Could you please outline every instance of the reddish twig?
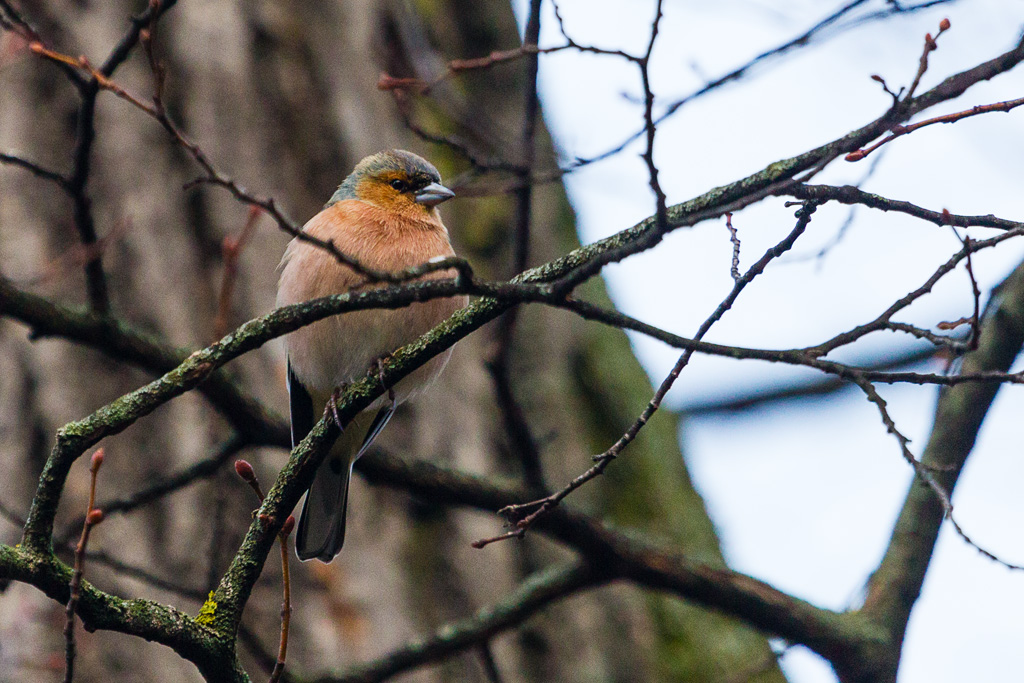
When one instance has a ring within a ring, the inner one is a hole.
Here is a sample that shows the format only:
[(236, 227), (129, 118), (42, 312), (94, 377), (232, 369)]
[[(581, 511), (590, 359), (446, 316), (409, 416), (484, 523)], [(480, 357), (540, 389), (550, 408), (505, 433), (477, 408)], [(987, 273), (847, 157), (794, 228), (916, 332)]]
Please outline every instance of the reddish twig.
[(326, 251), (338, 262), (365, 277), (368, 282), (399, 283), (414, 279), (428, 272), (456, 268), (462, 276), (471, 275), (471, 267), (462, 259), (452, 258), (449, 265), (426, 264), (397, 273), (378, 270), (367, 266), (340, 250), (332, 240), (321, 240), (305, 232), (279, 209), (273, 198), (257, 196), (249, 192), (232, 179), (217, 170), (200, 147), (185, 136), (170, 119), (159, 99), (147, 103), (118, 84), (98, 70), (84, 57), (75, 58), (50, 49), (37, 41), (29, 45), (33, 52), (47, 59), (81, 71), (93, 78), (99, 88), (109, 91), (128, 102), (157, 121), (178, 145), (184, 149), (202, 169), (205, 175), (186, 183), (185, 190), (200, 184), (212, 184), (226, 189), (239, 201), (261, 209), (271, 216), (282, 230), (296, 238)]
[(488, 69), (501, 64), (527, 57), (535, 58), (541, 54), (550, 54), (569, 50), (620, 57), (632, 61), (637, 61), (636, 57), (620, 50), (605, 49), (596, 46), (577, 43), (566, 34), (560, 14), (558, 19), (562, 35), (566, 40), (565, 44), (548, 47), (541, 47), (528, 36), (522, 45), (508, 50), (493, 51), (485, 56), (463, 59), (454, 59), (447, 62), (445, 69), (440, 75), (428, 81), (419, 78), (397, 77), (382, 72), (378, 80), (378, 89), (386, 91), (407, 90), (422, 95), (426, 95), (439, 84), (461, 73)]
[[(897, 138), (911, 133), (921, 128), (940, 123), (953, 123), (977, 115), (994, 112), (1008, 112), (1024, 104), (1024, 97), (985, 105), (977, 105), (969, 109), (928, 119), (912, 124), (896, 124), (890, 130), (888, 136), (867, 147), (853, 151), (846, 155), (845, 160), (851, 162), (860, 161), (879, 148)], [(950, 28), (949, 19), (944, 19), (940, 22), (938, 34), (933, 38), (929, 32), (925, 37), (925, 44), (914, 79), (905, 96), (899, 101), (899, 94), (894, 93), (885, 85), (885, 81), (878, 75), (871, 77), (881, 83), (884, 89), (897, 100), (894, 107), (911, 100), (928, 66), (928, 55), (937, 49), (936, 38)]]
[[(75, 125), (75, 144), (72, 153), (72, 166), (64, 189), (72, 199), (74, 224), (83, 244), (90, 245), (97, 241), (97, 233), (88, 186), (90, 178), (92, 150), (96, 138), (95, 119), (97, 96), (101, 89), (111, 89), (110, 78), (129, 56), (138, 41), (141, 27), (153, 23), (167, 9), (173, 6), (177, 0), (154, 1), (141, 15), (132, 19), (128, 29), (98, 69), (94, 69), (84, 56), (74, 59), (46, 47), (39, 35), (22, 22), (28, 30), (23, 35), (31, 37), (30, 50), (48, 59), (59, 66), (77, 88), (80, 98)], [(91, 308), (102, 316), (110, 313), (110, 299), (108, 285), (100, 254), (85, 263), (86, 288)], [(5, 5), (4, 10), (11, 14), (11, 9)]]
[(86, 56), (73, 57), (49, 48), (40, 42), (35, 41), (29, 44), (29, 48), (33, 53), (52, 61), (79, 70), (95, 80), (99, 88), (112, 93), (155, 118), (160, 119), (160, 107), (152, 103), (147, 103), (124, 88), (91, 64)]
[(224, 263), (224, 271), (218, 301), (218, 307), (213, 327), (213, 341), (219, 340), (227, 333), (229, 309), (238, 274), (238, 260), (255, 230), (263, 210), (259, 207), (251, 205), (243, 229), (236, 235), (227, 235), (222, 242), (222, 255)]
[(926, 72), (928, 68), (928, 58), (931, 52), (937, 50), (937, 38), (950, 28), (951, 24), (948, 18), (945, 18), (940, 21), (939, 30), (934, 39), (930, 33), (926, 33), (924, 41), (924, 47), (919, 62), (918, 69), (904, 99), (908, 101), (913, 98), (923, 76)]
[(68, 273), (74, 268), (83, 266), (105, 254), (112, 244), (118, 241), (127, 233), (131, 226), (131, 219), (125, 218), (117, 223), (108, 233), (94, 242), (88, 243), (84, 242), (74, 245), (48, 262), (37, 275), (20, 280), (19, 284), (26, 285), (36, 285), (52, 281)]
[(277, 683), (284, 673), (289, 635), (291, 611), (290, 590), (289, 550), (287, 540), (295, 525), (295, 520), (293, 516), (289, 516), (286, 520), (279, 535), (282, 564), (283, 592), (283, 600), (281, 614), (281, 630), (278, 657), (270, 677), (270, 683)]
[[(463, 186), (467, 181), (460, 178), (453, 185), (463, 197), (522, 192), (525, 188), (557, 180), (566, 172), (560, 169), (532, 176), (532, 158), (521, 164), (510, 163), (500, 159), (485, 159), (473, 152), (465, 142), (454, 136), (430, 132), (413, 122), (406, 92), (426, 97), (434, 87), (460, 73), (483, 70), (522, 58), (530, 59), (528, 70), (534, 76), (527, 78), (527, 100), (526, 125), (537, 118), (529, 112), (536, 109), (536, 95), (530, 93), (536, 89), (536, 73), (539, 55), (571, 50), (593, 54), (618, 57), (639, 64), (640, 58), (620, 50), (609, 49), (578, 43), (567, 34), (557, 3), (553, 7), (565, 44), (543, 48), (538, 46), (540, 12), (535, 7), (536, 3), (532, 3), (523, 44), (510, 50), (494, 51), (483, 57), (450, 60), (441, 74), (431, 80), (395, 77), (385, 73), (378, 79), (378, 89), (392, 92), (406, 126), (423, 140), (448, 147), (465, 157), (473, 167), (473, 175), (495, 171), (509, 172), (516, 176), (513, 180), (484, 188)], [(532, 147), (523, 147), (530, 153)]]
[(429, 81), (425, 81), (418, 78), (407, 78), (395, 77), (385, 73), (380, 74), (377, 88), (384, 91), (403, 90), (412, 90), (418, 94), (425, 95), (433, 88), (455, 75), (466, 71), (487, 69), (499, 64), (515, 60), (527, 56), (560, 51), (569, 48), (568, 44), (550, 48), (540, 48), (535, 44), (527, 43), (513, 49), (501, 51), (493, 51), (488, 55), (476, 58), (462, 59), (455, 59), (448, 62), (445, 71), (439, 76)]
[[(278, 656), (271, 674), (270, 683), (277, 683), (284, 673), (289, 635), (291, 614), (289, 557), (288, 538), (295, 525), (294, 516), (289, 515), (285, 521), (278, 535), (280, 546), (282, 562), (283, 596), (283, 603), (281, 613), (281, 633)], [(255, 492), (261, 503), (265, 497), (252, 466), (245, 460), (240, 459), (235, 462), (235, 471)]]
[(847, 154), (845, 159), (852, 162), (861, 160), (885, 144), (897, 138), (924, 127), (940, 123), (954, 123), (963, 119), (982, 114), (994, 112), (1008, 112), (1024, 104), (1024, 98), (1019, 98), (986, 105), (977, 105), (969, 109), (924, 120), (913, 124), (905, 125), (899, 124), (892, 127), (889, 135), (870, 146)]
[(97, 475), (104, 458), (104, 449), (100, 448), (92, 456), (90, 466), (90, 490), (87, 511), (80, 540), (75, 551), (74, 568), (69, 588), (70, 594), (66, 607), (66, 619), (64, 631), (65, 641), (65, 671), (64, 682), (69, 683), (73, 680), (75, 651), (74, 632), (75, 611), (80, 597), (81, 585), (85, 567), (86, 551), (91, 529), (103, 521), (103, 511), (94, 508)]
[[(18, 45), (13, 41), (8, 44), (7, 50), (17, 53), (26, 48), (28, 44), (34, 41), (43, 42), (41, 35), (11, 3), (6, 0), (0, 0), (0, 26), (9, 31), (11, 36), (15, 36), (23, 45)], [(65, 65), (58, 65), (74, 86), (81, 91), (86, 81), (76, 70)]]

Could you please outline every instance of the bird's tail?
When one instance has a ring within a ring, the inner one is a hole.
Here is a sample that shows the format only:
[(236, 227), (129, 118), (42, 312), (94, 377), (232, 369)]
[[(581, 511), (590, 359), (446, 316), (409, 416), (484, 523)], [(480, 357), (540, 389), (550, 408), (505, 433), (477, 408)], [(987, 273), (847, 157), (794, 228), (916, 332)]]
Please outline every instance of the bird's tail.
[(303, 562), (315, 558), (329, 563), (338, 553), (344, 544), (347, 500), (353, 464), (359, 453), (368, 429), (372, 423), (373, 414), (361, 413), (349, 424), (338, 438), (324, 462), (318, 468), (302, 509), (296, 536), (296, 553)]

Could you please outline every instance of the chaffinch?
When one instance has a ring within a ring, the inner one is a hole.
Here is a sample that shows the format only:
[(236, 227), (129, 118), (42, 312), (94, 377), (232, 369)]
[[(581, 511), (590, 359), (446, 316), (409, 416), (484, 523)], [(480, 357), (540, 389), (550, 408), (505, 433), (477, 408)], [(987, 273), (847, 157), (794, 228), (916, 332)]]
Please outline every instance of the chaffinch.
[[(331, 240), (340, 250), (371, 269), (394, 272), (454, 253), (436, 207), (455, 195), (442, 185), (436, 168), (418, 155), (402, 150), (387, 150), (362, 159), (321, 211), (304, 226), (303, 231), (322, 240)], [(311, 431), (318, 410), (322, 410), (337, 388), (365, 376), (376, 362), (422, 335), (466, 303), (466, 296), (426, 301), (395, 310), (382, 309), (350, 312), (322, 320), (287, 335), (288, 379), (293, 447)], [(355, 417), (343, 431), (318, 470), (303, 507), (296, 537), (296, 552), (303, 561), (315, 558), (329, 563), (343, 547), (347, 497), (352, 467), (392, 416), (395, 406), (429, 384), (441, 371), (449, 358), (450, 350), (435, 357), (393, 387), (391, 399), (382, 397)], [(282, 259), (277, 302), (278, 307), (343, 292), (366, 284), (366, 279), (314, 245), (293, 238)], [(434, 272), (423, 278), (451, 277), (449, 272)]]

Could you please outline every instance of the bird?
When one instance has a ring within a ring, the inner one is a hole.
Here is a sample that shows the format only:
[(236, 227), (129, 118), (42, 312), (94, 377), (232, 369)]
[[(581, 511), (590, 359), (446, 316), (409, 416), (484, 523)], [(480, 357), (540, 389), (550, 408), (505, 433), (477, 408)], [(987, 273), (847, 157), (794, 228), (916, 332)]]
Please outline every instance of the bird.
[[(455, 193), (443, 185), (437, 169), (422, 157), (408, 151), (393, 149), (370, 155), (358, 163), (323, 208), (301, 230), (307, 235), (333, 243), (340, 251), (371, 270), (394, 272), (454, 254), (447, 229), (438, 214), (438, 205), (452, 198)], [(344, 385), (365, 377), (373, 367), (399, 348), (415, 340), (468, 303), (465, 295), (419, 302), (399, 309), (376, 309), (348, 312), (322, 320), (285, 335), (292, 448), (310, 432), (318, 414)], [(344, 544), (347, 500), (352, 468), (390, 419), (397, 405), (421, 391), (441, 373), (452, 351), (448, 348), (399, 382), (347, 424), (317, 471), (305, 499), (296, 534), (296, 553), (302, 561), (315, 558), (329, 564)], [(277, 307), (376, 285), (320, 247), (294, 237), (281, 260)], [(451, 277), (452, 271), (434, 271), (420, 279)]]

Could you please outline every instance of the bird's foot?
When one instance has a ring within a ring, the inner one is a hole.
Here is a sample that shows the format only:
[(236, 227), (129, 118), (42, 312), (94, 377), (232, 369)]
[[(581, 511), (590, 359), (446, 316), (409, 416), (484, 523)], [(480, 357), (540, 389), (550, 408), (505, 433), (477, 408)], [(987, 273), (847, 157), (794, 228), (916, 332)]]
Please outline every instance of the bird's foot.
[(342, 383), (334, 388), (330, 399), (328, 403), (327, 408), (330, 412), (339, 430), (344, 431), (344, 426), (341, 421), (338, 411), (337, 405), (340, 400), (342, 395), (348, 389), (348, 383)]
[(392, 411), (395, 407), (396, 400), (395, 395), (394, 388), (386, 383), (384, 376), (384, 364), (390, 357), (390, 355), (377, 358), (375, 362), (377, 372), (377, 376), (382, 385), (386, 388), (388, 397)]

